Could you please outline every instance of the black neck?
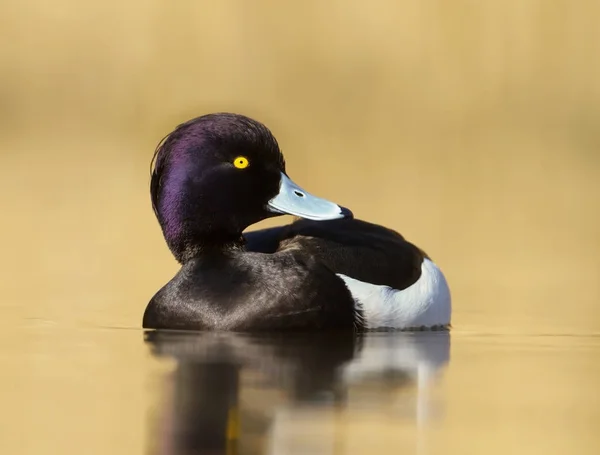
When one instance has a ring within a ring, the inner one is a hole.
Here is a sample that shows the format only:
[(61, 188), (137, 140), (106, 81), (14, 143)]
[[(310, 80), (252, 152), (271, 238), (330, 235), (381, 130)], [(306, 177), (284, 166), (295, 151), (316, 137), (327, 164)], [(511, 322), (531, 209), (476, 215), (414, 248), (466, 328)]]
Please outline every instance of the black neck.
[(185, 263), (192, 259), (207, 255), (224, 254), (236, 251), (241, 250), (245, 244), (245, 240), (240, 232), (234, 234), (223, 231), (208, 232), (184, 235), (177, 238), (170, 239), (166, 238), (169, 248), (179, 263)]

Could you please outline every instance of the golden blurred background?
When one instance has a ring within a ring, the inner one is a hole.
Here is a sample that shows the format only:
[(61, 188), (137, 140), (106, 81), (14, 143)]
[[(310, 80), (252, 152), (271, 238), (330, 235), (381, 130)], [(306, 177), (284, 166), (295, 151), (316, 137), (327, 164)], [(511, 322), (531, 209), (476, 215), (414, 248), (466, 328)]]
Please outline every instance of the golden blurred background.
[[(0, 188), (2, 253), (0, 289), (4, 324), (47, 324), (63, 326), (139, 327), (146, 302), (177, 270), (151, 210), (148, 191), (150, 159), (157, 142), (179, 122), (212, 111), (233, 111), (252, 116), (270, 126), (283, 148), (291, 177), (309, 191), (350, 207), (358, 217), (392, 227), (426, 250), (445, 269), (453, 294), (455, 329), (489, 332), (598, 332), (600, 323), (600, 128), (600, 5), (596, 0), (395, 1), (264, 1), (76, 1), (6, 0), (0, 15)], [(282, 217), (261, 225), (288, 222)]]

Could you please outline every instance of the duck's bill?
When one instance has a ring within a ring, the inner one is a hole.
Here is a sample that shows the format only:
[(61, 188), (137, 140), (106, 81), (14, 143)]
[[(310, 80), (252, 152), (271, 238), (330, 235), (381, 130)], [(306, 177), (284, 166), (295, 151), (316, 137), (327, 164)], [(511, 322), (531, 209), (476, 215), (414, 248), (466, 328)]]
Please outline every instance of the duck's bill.
[(271, 212), (279, 214), (288, 214), (312, 220), (322, 221), (352, 217), (352, 213), (348, 210), (330, 201), (312, 195), (297, 185), (282, 172), (279, 193), (272, 199), (268, 202), (267, 207)]

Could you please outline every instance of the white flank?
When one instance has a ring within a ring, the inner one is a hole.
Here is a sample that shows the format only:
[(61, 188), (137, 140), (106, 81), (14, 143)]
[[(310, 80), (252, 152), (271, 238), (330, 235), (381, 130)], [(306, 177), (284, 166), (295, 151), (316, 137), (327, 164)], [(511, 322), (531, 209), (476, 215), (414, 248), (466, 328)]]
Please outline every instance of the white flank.
[(430, 259), (424, 259), (421, 268), (421, 276), (414, 284), (403, 290), (396, 290), (386, 285), (374, 285), (351, 278), (342, 274), (338, 274), (344, 281), (356, 302), (357, 308), (362, 311), (365, 327), (370, 330), (387, 328), (392, 329), (402, 329), (427, 328), (449, 325), (451, 316), (451, 298), (449, 289), (443, 273)]

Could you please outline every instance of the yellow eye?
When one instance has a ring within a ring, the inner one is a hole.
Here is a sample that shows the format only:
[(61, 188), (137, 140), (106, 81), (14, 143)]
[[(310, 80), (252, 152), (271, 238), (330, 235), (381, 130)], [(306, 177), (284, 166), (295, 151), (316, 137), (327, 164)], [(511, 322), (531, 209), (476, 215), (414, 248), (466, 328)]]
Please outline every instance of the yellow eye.
[(249, 162), (247, 158), (243, 156), (239, 156), (234, 159), (233, 163), (235, 167), (239, 169), (243, 169), (249, 166)]

